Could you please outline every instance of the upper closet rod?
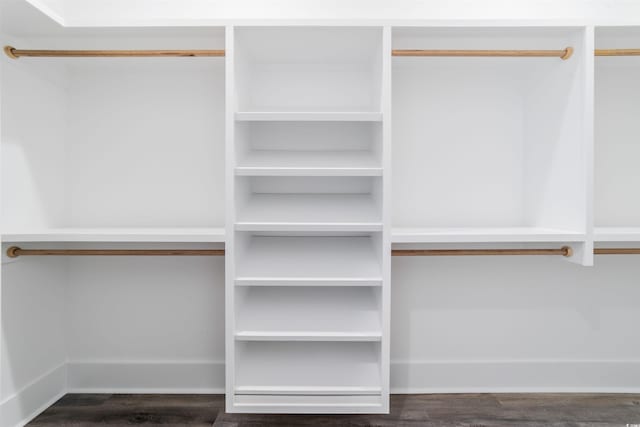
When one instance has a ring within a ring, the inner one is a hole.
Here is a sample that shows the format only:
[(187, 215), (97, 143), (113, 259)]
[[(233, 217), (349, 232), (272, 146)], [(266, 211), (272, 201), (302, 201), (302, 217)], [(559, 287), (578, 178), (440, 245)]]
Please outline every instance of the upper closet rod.
[(19, 49), (9, 46), (4, 46), (4, 52), (11, 58), (16, 59), (23, 56), (32, 57), (221, 57), (225, 55), (225, 50), (25, 50)]
[(392, 50), (392, 56), (413, 56), (424, 57), (428, 56), (447, 57), (557, 57), (565, 60), (570, 58), (573, 53), (573, 47), (568, 47), (562, 50), (420, 50), (410, 49), (406, 50), (398, 49)]
[(640, 49), (595, 49), (595, 56), (640, 56)]
[[(16, 59), (23, 56), (28, 57), (220, 57), (225, 56), (225, 50), (33, 50), (19, 49), (9, 46), (4, 46), (4, 52), (11, 58)], [(571, 57), (574, 51), (572, 47), (568, 47), (562, 50), (420, 50), (410, 49), (406, 50), (398, 49), (392, 51), (392, 56), (419, 56), (424, 57), (428, 56), (451, 57), (558, 57), (565, 60)], [(595, 49), (595, 56), (640, 56), (640, 49)]]

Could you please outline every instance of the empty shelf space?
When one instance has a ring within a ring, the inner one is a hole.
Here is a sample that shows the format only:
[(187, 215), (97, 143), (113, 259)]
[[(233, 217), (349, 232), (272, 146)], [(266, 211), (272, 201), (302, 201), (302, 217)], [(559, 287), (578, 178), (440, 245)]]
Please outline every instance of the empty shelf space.
[(640, 242), (640, 227), (596, 227), (594, 233), (594, 240), (601, 242)]
[(393, 228), (392, 233), (392, 243), (474, 243), (511, 242), (515, 243), (524, 242), (575, 242), (585, 240), (586, 233), (564, 230), (530, 227), (481, 228), (470, 228)]
[(360, 388), (377, 388), (381, 386), (379, 357), (380, 343), (364, 342), (236, 342), (236, 387), (242, 389), (260, 388), (264, 387), (295, 390), (301, 388), (323, 391), (327, 389)]
[(299, 288), (283, 287), (259, 288), (244, 288), (236, 294), (236, 339), (244, 340), (359, 341), (379, 341), (381, 337), (380, 307), (378, 303), (379, 289), (350, 287), (344, 288), (334, 287), (330, 288), (308, 287)]
[(236, 168), (236, 175), (265, 176), (376, 176), (382, 175), (382, 167), (371, 151), (358, 150), (340, 151), (305, 151), (283, 150), (252, 150), (245, 158), (241, 160)]
[(40, 230), (21, 230), (2, 232), (2, 242), (123, 242), (140, 243), (157, 242), (211, 243), (223, 243), (225, 239), (225, 228), (52, 228)]
[(236, 112), (235, 117), (236, 121), (354, 121), (377, 122), (382, 120), (382, 112), (354, 111), (243, 111), (241, 112)]
[(299, 280), (316, 279), (347, 280), (355, 279), (376, 281), (381, 279), (380, 255), (375, 252), (372, 240), (375, 237), (363, 236), (321, 237), (315, 236), (275, 237), (271, 236), (246, 236), (247, 242), (239, 242), (236, 238), (236, 244), (244, 243), (245, 248), (236, 248), (246, 252), (237, 257), (236, 280), (274, 279), (272, 280), (291, 279)]
[(239, 208), (236, 224), (236, 230), (262, 231), (279, 230), (317, 230), (378, 231), (382, 229), (380, 211), (370, 195), (360, 194), (260, 194), (250, 194), (246, 204)]

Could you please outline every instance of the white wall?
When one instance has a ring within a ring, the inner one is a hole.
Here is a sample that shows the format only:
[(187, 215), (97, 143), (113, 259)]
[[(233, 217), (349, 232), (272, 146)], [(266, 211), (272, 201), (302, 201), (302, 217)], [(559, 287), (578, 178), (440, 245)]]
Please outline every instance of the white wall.
[(221, 143), (224, 135), (224, 60), (217, 58), (171, 59), (148, 60), (124, 59), (113, 61), (107, 66), (99, 60), (74, 65), (70, 73), (69, 106), (71, 119), (69, 136), (67, 169), (70, 213), (66, 220), (68, 227), (221, 227), (224, 223), (224, 205), (218, 197), (224, 190), (224, 147)]
[[(2, 229), (43, 228), (61, 226), (66, 213), (65, 167), (66, 163), (65, 139), (67, 128), (67, 116), (66, 91), (64, 85), (65, 70), (60, 65), (47, 60), (40, 64), (14, 61), (3, 56), (2, 61), (1, 137), (2, 141), (2, 173), (5, 178), (2, 183)], [(10, 42), (21, 41), (6, 37)]]
[(467, 391), (597, 391), (638, 391), (640, 384), (640, 342), (637, 338), (637, 317), (640, 311), (640, 289), (637, 285), (640, 269), (634, 256), (598, 256), (594, 267), (581, 267), (556, 258), (520, 257), (423, 258), (403, 257), (394, 259), (392, 289), (392, 387), (397, 391), (428, 392)]
[(70, 390), (95, 391), (216, 392), (224, 391), (224, 257), (99, 257), (95, 258), (72, 258), (69, 263), (69, 282), (65, 313), (68, 344), (67, 355), (69, 362), (69, 386)]
[(0, 426), (12, 426), (33, 416), (60, 396), (66, 388), (66, 360), (67, 356), (65, 314), (67, 281), (67, 264), (65, 260), (57, 259), (29, 259), (8, 260), (4, 254), (7, 245), (3, 245), (2, 267), (1, 300), (0, 385)]

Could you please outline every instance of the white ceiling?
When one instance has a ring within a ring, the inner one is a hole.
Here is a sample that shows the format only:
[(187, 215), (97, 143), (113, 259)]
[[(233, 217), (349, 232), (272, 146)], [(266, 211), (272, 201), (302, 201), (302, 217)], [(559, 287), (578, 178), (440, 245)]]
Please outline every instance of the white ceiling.
[(46, 27), (47, 31), (55, 29), (55, 23), (44, 20), (42, 15), (34, 15), (30, 3), (58, 22), (70, 27), (124, 26), (179, 26), (220, 25), (232, 20), (273, 19), (316, 19), (320, 20), (349, 19), (399, 20), (424, 19), (576, 19), (605, 24), (621, 22), (640, 24), (640, 0), (634, 0), (1, 0), (2, 27), (18, 31), (33, 31), (23, 28), (25, 22), (31, 27)]
[(30, 4), (25, 0), (0, 0), (0, 29), (5, 33), (20, 36), (35, 36), (55, 34), (63, 31), (63, 27), (38, 9)]

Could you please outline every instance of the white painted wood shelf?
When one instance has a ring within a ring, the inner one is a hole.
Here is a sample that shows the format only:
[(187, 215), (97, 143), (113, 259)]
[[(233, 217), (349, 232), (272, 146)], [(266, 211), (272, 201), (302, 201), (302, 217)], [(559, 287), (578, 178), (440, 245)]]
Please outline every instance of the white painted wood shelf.
[(585, 240), (587, 233), (574, 232), (567, 230), (561, 230), (529, 227), (506, 227), (502, 228), (392, 228), (392, 243), (526, 243), (549, 242), (580, 242)]
[(7, 231), (2, 233), (2, 241), (15, 243), (26, 242), (84, 242), (88, 243), (96, 242), (133, 243), (157, 242), (176, 243), (225, 243), (225, 233), (224, 228), (51, 228), (53, 229)]
[(374, 201), (372, 196), (359, 194), (252, 194), (245, 205), (239, 208), (235, 229), (241, 231), (280, 231), (295, 230), (318, 231), (381, 231), (382, 227), (380, 208)]
[(331, 121), (378, 122), (382, 120), (382, 113), (378, 112), (360, 111), (241, 111), (236, 113), (235, 117), (237, 121)]
[(382, 176), (382, 167), (379, 160), (375, 158), (372, 152), (363, 150), (323, 151), (267, 150), (256, 150), (249, 153), (245, 158), (240, 160), (236, 170), (236, 175), (247, 176)]
[(596, 227), (594, 233), (594, 240), (597, 242), (640, 242), (640, 227)]
[(381, 332), (338, 332), (328, 331), (324, 332), (312, 331), (298, 331), (294, 332), (288, 331), (238, 331), (235, 336), (237, 341), (282, 341), (286, 342), (293, 341), (309, 341), (332, 342), (338, 341), (357, 342), (361, 341), (370, 342), (379, 342), (382, 337)]

